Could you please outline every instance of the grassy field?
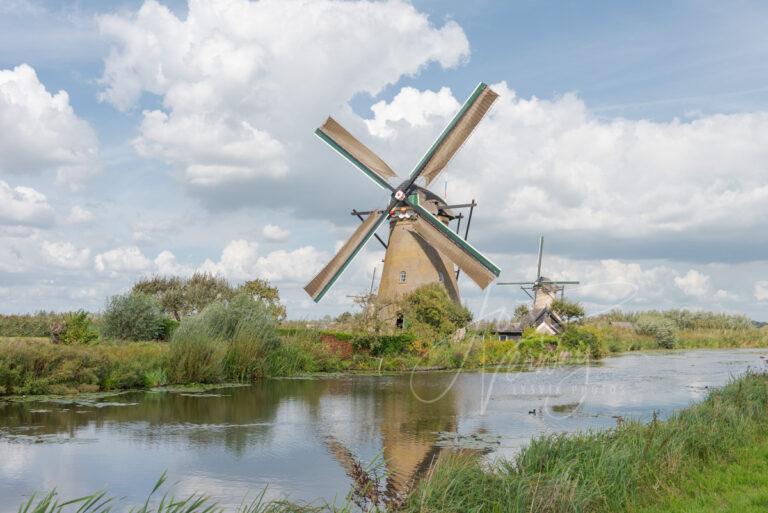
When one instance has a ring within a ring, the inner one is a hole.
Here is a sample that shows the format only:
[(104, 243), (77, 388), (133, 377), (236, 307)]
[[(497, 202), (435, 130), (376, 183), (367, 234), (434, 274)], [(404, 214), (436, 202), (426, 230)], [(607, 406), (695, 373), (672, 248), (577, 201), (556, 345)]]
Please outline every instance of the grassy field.
[(727, 513), (763, 513), (768, 511), (768, 439), (764, 439), (754, 444), (736, 451), (730, 461), (716, 462), (702, 468), (692, 469), (677, 485), (660, 496), (656, 504), (639, 509), (637, 513), (689, 513), (694, 512)]

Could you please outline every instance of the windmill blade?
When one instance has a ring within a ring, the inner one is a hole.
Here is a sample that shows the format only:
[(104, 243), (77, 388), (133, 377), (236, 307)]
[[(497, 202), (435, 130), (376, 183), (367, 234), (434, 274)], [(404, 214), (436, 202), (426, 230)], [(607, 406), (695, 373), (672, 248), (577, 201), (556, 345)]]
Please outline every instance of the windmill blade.
[(409, 230), (415, 233), (458, 266), (479, 286), (484, 290), (500, 273), (500, 269), (468, 243), (462, 239), (432, 214), (416, 202), (410, 204), (418, 211), (419, 216), (414, 223), (409, 226)]
[(543, 249), (544, 239), (543, 234), (540, 238), (538, 254), (537, 280), (541, 278), (541, 269), (542, 263)]
[(312, 297), (315, 302), (319, 302), (322, 298), (344, 271), (352, 260), (364, 246), (387, 217), (387, 212), (372, 212), (365, 220), (353, 233), (349, 239), (331, 260), (303, 289)]
[(455, 154), (487, 112), (496, 99), (499, 96), (484, 83), (480, 83), (453, 119), (445, 129), (412, 172), (410, 176), (412, 182), (421, 175), (425, 178), (427, 184), (434, 180)]
[(580, 284), (580, 282), (578, 281), (557, 281), (545, 280), (540, 283), (544, 284), (563, 285), (573, 285)]
[(500, 282), (496, 284), (499, 285), (519, 285), (521, 286), (526, 285), (531, 286), (535, 285), (535, 282)]
[(397, 176), (395, 172), (380, 158), (371, 150), (357, 139), (330, 116), (323, 125), (315, 131), (316, 135), (328, 144), (341, 155), (364, 173), (378, 185), (386, 190), (394, 190), (388, 183), (387, 179)]

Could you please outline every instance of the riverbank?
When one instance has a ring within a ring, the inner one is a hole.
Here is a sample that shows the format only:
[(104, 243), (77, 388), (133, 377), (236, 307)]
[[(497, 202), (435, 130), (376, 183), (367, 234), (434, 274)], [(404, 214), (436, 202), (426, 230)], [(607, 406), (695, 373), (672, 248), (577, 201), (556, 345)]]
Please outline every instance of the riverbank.
[[(761, 466), (752, 466), (744, 456), (754, 447), (765, 447), (768, 442), (765, 426), (768, 421), (768, 374), (749, 374), (719, 390), (712, 391), (705, 401), (681, 411), (664, 421), (654, 420), (647, 424), (630, 421), (606, 431), (573, 435), (553, 435), (536, 439), (515, 458), (487, 467), (476, 457), (456, 457), (444, 460), (411, 495), (404, 511), (415, 512), (501, 511), (574, 512), (633, 511), (643, 508), (648, 512), (675, 511), (707, 511), (696, 507), (686, 510), (690, 505), (715, 501), (720, 505), (731, 499), (732, 511), (747, 511), (737, 507), (743, 496), (732, 494), (720, 495), (711, 489), (702, 497), (695, 497), (697, 491), (722, 475), (730, 473), (745, 486), (745, 473), (750, 473), (752, 482), (766, 482), (766, 473), (753, 475)], [(752, 492), (749, 496), (760, 501), (764, 494)]]
[[(459, 340), (447, 340), (426, 344), (414, 341), (396, 351), (371, 351), (342, 334), (311, 330), (291, 330), (281, 333), (278, 342), (268, 348), (235, 353), (237, 367), (248, 372), (225, 373), (225, 367), (235, 359), (226, 352), (223, 343), (198, 342), (191, 350), (184, 349), (184, 373), (178, 372), (179, 360), (172, 343), (160, 341), (134, 342), (103, 341), (92, 344), (53, 344), (48, 339), (28, 337), (0, 338), (0, 396), (23, 395), (74, 394), (150, 388), (170, 385), (213, 384), (232, 382), (249, 383), (262, 377), (278, 377), (324, 373), (375, 373), (462, 369), (519, 368), (558, 364), (576, 364), (630, 351), (659, 350), (659, 345), (652, 336), (640, 335), (633, 331), (587, 325), (573, 328), (562, 337), (531, 334), (519, 341), (502, 341), (480, 334), (470, 334)], [(768, 330), (692, 330), (679, 332), (677, 349), (768, 347)]]

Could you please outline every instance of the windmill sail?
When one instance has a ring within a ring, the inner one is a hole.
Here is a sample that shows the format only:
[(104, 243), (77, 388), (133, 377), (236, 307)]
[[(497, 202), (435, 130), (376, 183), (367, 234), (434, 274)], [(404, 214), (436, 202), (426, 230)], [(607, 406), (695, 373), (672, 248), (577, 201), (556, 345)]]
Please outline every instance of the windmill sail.
[(357, 229), (331, 260), (304, 288), (316, 303), (321, 300), (324, 295), (341, 275), (349, 264), (387, 217), (386, 212), (372, 212)]
[(427, 184), (434, 180), (451, 159), (482, 119), (498, 96), (495, 92), (484, 83), (480, 83), (475, 90), (443, 132), (416, 167), (411, 174), (411, 179), (421, 176), (425, 178)]
[(462, 239), (426, 209), (418, 204), (413, 204), (414, 208), (419, 212), (420, 217), (408, 228), (419, 236), (461, 268), (477, 285), (484, 289), (500, 274), (500, 269), (468, 243)]
[(382, 188), (391, 189), (386, 179), (397, 176), (395, 172), (380, 158), (371, 150), (357, 139), (330, 116), (326, 121), (315, 133), (335, 150), (359, 169)]

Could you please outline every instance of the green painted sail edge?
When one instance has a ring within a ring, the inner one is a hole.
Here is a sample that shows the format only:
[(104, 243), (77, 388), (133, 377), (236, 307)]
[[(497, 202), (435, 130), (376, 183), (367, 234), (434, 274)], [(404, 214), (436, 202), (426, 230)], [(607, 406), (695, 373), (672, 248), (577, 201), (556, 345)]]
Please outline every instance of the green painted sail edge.
[(315, 134), (333, 149), (365, 174), (369, 178), (379, 186), (386, 190), (392, 190), (392, 187), (388, 183), (339, 145), (319, 128), (315, 130)]
[(471, 106), (483, 91), (488, 87), (485, 83), (481, 82), (465, 102), (462, 107), (456, 115), (429, 149), (411, 173), (410, 176), (412, 178), (421, 172), (421, 171), (431, 157), (433, 156), (437, 149)]
[(361, 242), (344, 263), (337, 273), (335, 273), (329, 281), (323, 288), (314, 300), (314, 302), (318, 303), (343, 273), (354, 258), (366, 244), (387, 217), (386, 213), (383, 212), (379, 214), (381, 218), (374, 224)]
[(461, 238), (452, 231), (429, 211), (418, 204), (412, 205), (435, 227), (446, 235), (456, 244), (462, 247), (467, 251), (485, 267), (497, 277), (501, 274), (501, 269), (483, 255), (469, 243)]

